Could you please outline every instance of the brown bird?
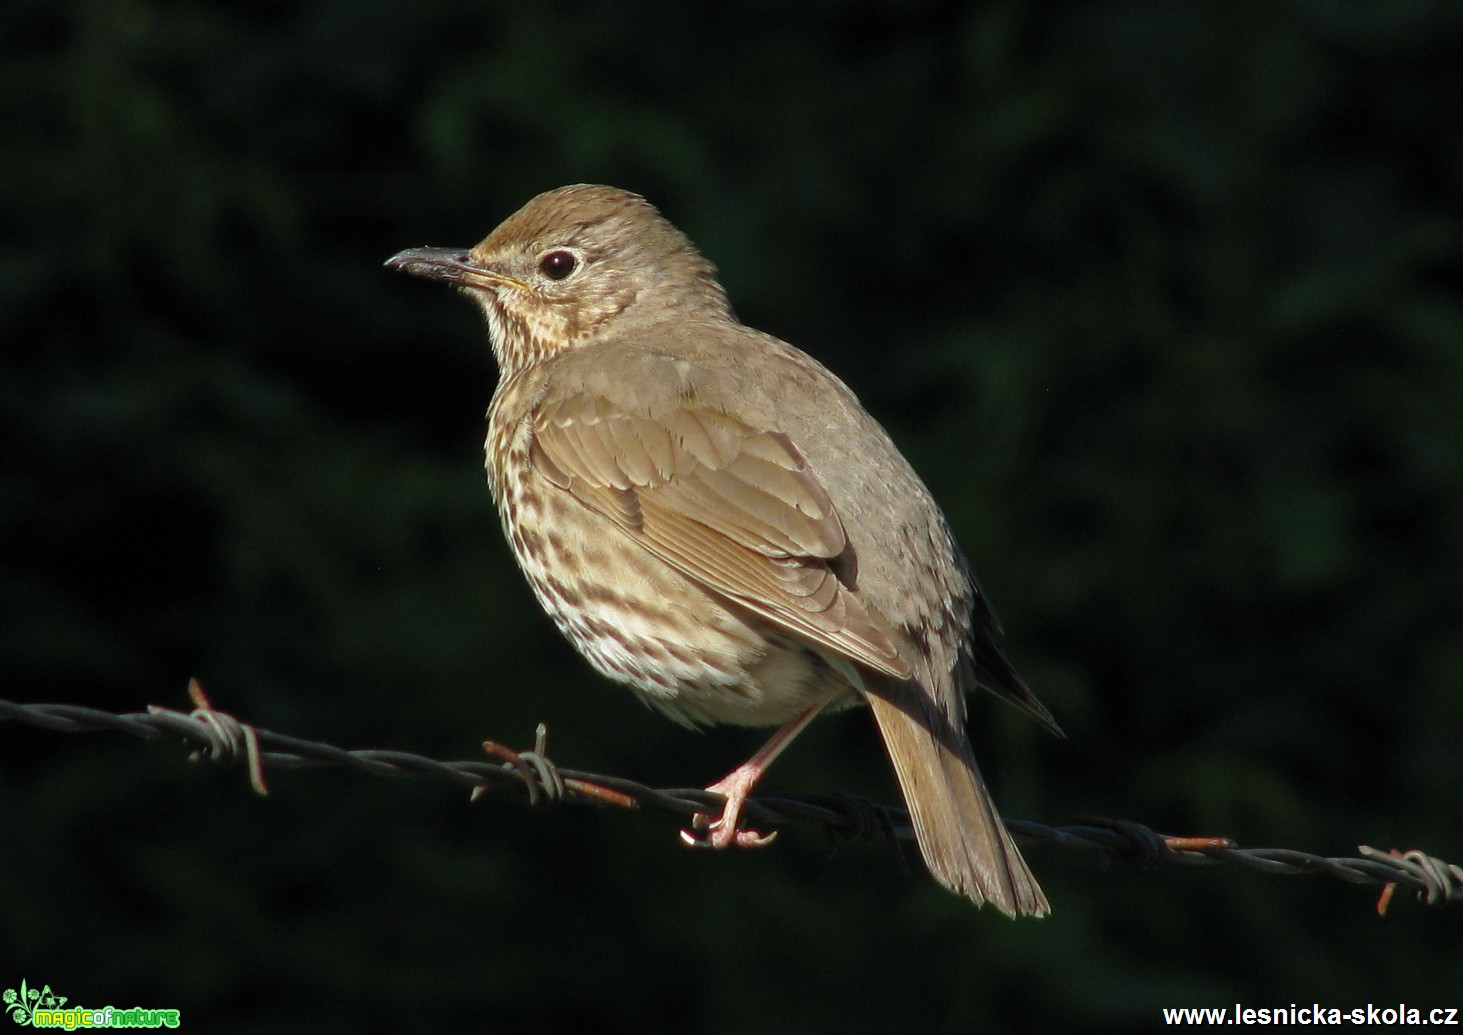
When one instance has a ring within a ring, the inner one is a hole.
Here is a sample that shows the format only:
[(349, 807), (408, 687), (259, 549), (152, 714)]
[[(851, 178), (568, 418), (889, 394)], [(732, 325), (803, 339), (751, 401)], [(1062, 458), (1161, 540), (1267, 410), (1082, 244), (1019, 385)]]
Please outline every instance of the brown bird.
[(759, 753), (712, 787), (726, 803), (701, 845), (760, 844), (768, 839), (738, 826), (739, 814), (753, 783), (818, 712), (864, 700), (870, 705), (897, 773), (925, 861), (941, 884), (1010, 915), (1048, 913), (1048, 903), (991, 803), (964, 731), (966, 692), (980, 682), (1056, 731), (1055, 722), (1012, 669), (995, 641), (995, 621), (936, 503), (885, 432), (837, 377), (804, 352), (738, 322), (712, 266), (683, 234), (638, 195), (605, 186), (575, 185), (540, 194), (471, 249), (411, 248), (388, 259), (387, 267), (454, 285), (482, 308), (501, 375), (487, 418), (486, 470), (508, 541), (541, 606), (594, 667), (680, 722), (782, 726)]

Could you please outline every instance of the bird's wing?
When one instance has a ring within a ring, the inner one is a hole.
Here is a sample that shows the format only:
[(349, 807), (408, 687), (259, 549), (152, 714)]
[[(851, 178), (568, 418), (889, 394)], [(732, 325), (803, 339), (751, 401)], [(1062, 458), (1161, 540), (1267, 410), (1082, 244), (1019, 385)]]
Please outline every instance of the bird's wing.
[(578, 391), (571, 396), (544, 399), (532, 414), (532, 461), (551, 483), (609, 520), (665, 563), (753, 612), (811, 641), (894, 678), (907, 679), (912, 671), (886, 621), (866, 608), (840, 574), (847, 576), (845, 531), (832, 503), (794, 444), (783, 433), (756, 428), (689, 398), (656, 417), (629, 412), (599, 394)]

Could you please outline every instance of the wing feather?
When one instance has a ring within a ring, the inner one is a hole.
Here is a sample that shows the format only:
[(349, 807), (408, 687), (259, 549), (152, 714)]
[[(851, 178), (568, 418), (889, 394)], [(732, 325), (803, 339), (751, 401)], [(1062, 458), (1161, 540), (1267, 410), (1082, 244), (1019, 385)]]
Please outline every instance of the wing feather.
[(676, 569), (782, 627), (887, 675), (906, 679), (911, 671), (886, 620), (864, 606), (855, 589), (840, 578), (847, 552), (847, 538), (832, 503), (795, 446), (780, 432), (755, 428), (688, 398), (661, 418), (625, 412), (602, 397), (582, 392), (564, 399), (543, 401), (533, 416), (533, 458), (545, 477), (609, 520)]

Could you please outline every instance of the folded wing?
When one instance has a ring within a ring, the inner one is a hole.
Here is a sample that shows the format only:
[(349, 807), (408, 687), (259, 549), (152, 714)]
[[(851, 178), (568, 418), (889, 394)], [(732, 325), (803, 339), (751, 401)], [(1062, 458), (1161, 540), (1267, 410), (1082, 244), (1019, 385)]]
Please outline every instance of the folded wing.
[(600, 395), (577, 393), (569, 398), (543, 401), (533, 415), (532, 460), (548, 480), (606, 518), (672, 567), (781, 627), (888, 676), (905, 679), (912, 673), (887, 622), (858, 599), (845, 530), (828, 496), (793, 443), (781, 432), (756, 428), (689, 398), (667, 413), (652, 416), (628, 413)]

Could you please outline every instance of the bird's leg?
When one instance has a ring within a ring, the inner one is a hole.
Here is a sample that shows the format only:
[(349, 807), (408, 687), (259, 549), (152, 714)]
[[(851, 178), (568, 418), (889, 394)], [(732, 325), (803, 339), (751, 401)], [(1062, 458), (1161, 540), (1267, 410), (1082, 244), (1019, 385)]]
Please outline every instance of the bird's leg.
[(776, 838), (776, 832), (766, 834), (738, 828), (741, 811), (754, 785), (777, 757), (822, 709), (826, 701), (808, 708), (778, 730), (755, 755), (721, 780), (706, 788), (708, 792), (722, 794), (726, 799), (720, 818), (711, 821), (710, 813), (698, 813), (693, 822), (694, 829), (710, 831), (705, 836), (683, 829), (680, 833), (682, 841), (689, 846), (723, 849), (734, 844), (739, 847), (762, 847)]

